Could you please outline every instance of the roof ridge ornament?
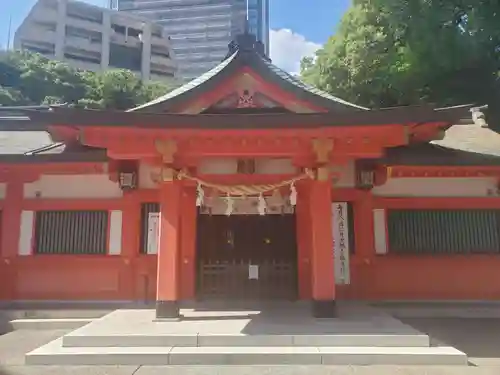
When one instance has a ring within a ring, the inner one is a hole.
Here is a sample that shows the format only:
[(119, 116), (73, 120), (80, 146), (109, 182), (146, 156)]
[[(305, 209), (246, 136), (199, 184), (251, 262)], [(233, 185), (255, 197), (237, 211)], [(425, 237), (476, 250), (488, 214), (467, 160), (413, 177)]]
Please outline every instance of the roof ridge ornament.
[(484, 107), (474, 107), (469, 110), (472, 114), (472, 119), (474, 124), (481, 127), (482, 128), (488, 128), (489, 126), (486, 120), (484, 112), (481, 110), (487, 108), (487, 106), (482, 106)]
[(253, 52), (259, 55), (266, 60), (271, 61), (269, 57), (267, 56), (265, 51), (265, 47), (263, 43), (257, 39), (256, 35), (251, 32), (249, 22), (249, 5), (247, 0), (246, 19), (244, 20), (243, 33), (236, 35), (234, 39), (228, 44), (228, 53), (224, 59), (225, 60), (227, 59), (235, 53), (239, 51), (242, 52)]

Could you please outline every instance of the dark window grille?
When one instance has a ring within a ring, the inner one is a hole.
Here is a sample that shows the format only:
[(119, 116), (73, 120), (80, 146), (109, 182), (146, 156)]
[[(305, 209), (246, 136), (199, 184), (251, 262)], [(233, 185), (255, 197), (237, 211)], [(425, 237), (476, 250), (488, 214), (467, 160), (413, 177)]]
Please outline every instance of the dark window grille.
[(156, 213), (160, 212), (160, 203), (148, 202), (150, 203), (143, 203), (141, 209), (141, 242), (140, 254), (147, 254), (148, 228), (148, 219), (149, 213)]
[(388, 215), (389, 250), (391, 253), (404, 254), (455, 254), (500, 253), (500, 235), (499, 230), (500, 216), (500, 210), (389, 210)]
[(355, 254), (355, 236), (354, 217), (354, 213), (353, 204), (349, 202), (347, 203), (348, 221), (348, 229), (349, 253), (351, 254)]
[(36, 212), (34, 254), (107, 254), (108, 211), (40, 211)]

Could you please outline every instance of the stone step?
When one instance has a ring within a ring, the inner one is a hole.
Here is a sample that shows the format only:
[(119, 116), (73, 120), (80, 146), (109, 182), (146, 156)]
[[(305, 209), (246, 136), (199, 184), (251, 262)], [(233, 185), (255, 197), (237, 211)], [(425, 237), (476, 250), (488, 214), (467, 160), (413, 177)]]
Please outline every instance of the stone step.
[(58, 339), (31, 352), (26, 355), (26, 364), (31, 365), (463, 365), (467, 365), (467, 358), (465, 354), (451, 347), (299, 347), (105, 347), (84, 348), (62, 347), (62, 339)]
[(76, 329), (81, 327), (91, 322), (95, 319), (87, 318), (60, 318), (58, 319), (16, 319), (10, 321), (10, 325), (13, 330), (19, 330), (23, 329), (38, 330), (67, 329)]
[(100, 318), (115, 310), (103, 309), (81, 309), (77, 307), (70, 309), (71, 308), (65, 309), (6, 309), (2, 310), (0, 306), (0, 315), (12, 320), (17, 319), (95, 319)]
[(312, 334), (294, 335), (255, 335), (233, 334), (203, 334), (199, 333), (187, 334), (120, 334), (110, 335), (84, 334), (85, 331), (77, 330), (66, 335), (62, 338), (64, 347), (167, 347), (171, 346), (182, 347), (283, 347), (291, 346), (306, 347), (326, 346), (331, 347), (349, 346), (368, 347), (429, 347), (430, 343), (429, 336), (424, 334), (324, 334), (316, 335)]

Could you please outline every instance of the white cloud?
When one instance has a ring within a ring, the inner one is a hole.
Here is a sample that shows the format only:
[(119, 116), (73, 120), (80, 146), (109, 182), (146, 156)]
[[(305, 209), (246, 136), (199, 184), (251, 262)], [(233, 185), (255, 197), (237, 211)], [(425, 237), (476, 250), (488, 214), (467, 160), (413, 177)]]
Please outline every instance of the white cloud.
[(307, 40), (303, 35), (295, 33), (289, 29), (282, 29), (278, 30), (270, 30), (270, 56), (274, 64), (288, 72), (294, 74), (300, 72), (300, 62), (303, 57), (312, 56), (322, 46), (318, 44)]

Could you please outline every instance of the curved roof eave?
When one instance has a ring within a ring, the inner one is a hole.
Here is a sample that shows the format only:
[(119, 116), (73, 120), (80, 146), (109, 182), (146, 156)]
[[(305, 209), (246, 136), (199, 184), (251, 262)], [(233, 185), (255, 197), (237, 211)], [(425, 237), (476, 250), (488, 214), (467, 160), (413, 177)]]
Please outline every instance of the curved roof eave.
[(328, 112), (369, 110), (367, 108), (345, 101), (311, 86), (274, 65), (270, 60), (262, 56), (254, 50), (250, 51), (246, 50), (238, 50), (208, 72), (180, 87), (150, 102), (135, 108), (128, 111), (133, 112), (137, 111), (146, 112), (168, 112), (181, 103), (192, 99), (214, 89), (225, 79), (229, 77), (236, 72), (239, 68), (248, 67), (254, 71), (267, 81), (281, 87), (283, 90), (291, 93), (300, 99), (321, 108)]

